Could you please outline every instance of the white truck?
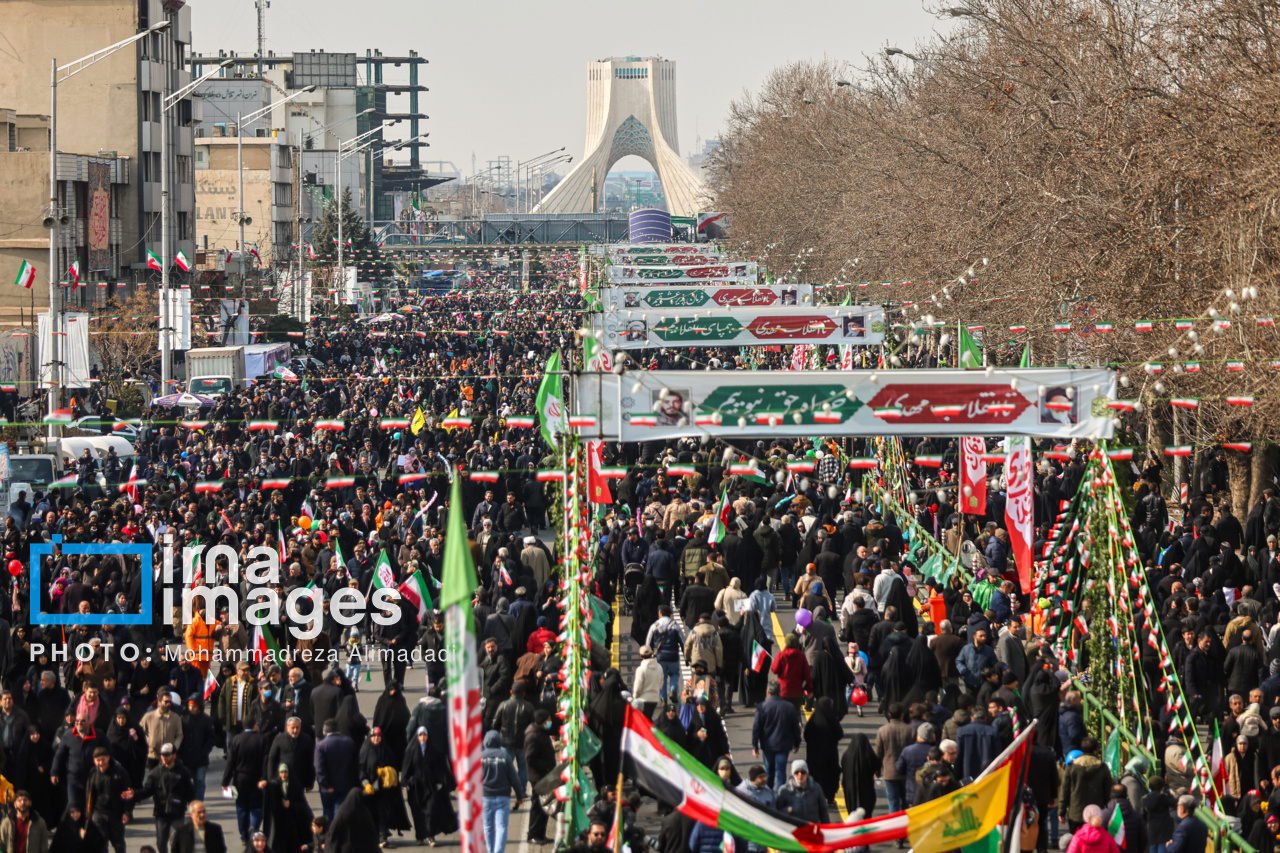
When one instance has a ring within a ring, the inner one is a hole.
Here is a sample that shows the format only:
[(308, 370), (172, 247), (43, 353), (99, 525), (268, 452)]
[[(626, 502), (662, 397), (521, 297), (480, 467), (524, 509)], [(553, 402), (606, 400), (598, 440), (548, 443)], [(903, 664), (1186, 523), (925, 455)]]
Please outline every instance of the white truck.
[(288, 366), (291, 362), (291, 349), (288, 343), (258, 344), (230, 347), (216, 347), (192, 349), (186, 353), (187, 389), (190, 393), (217, 398), (262, 377), (270, 377), (278, 365)]

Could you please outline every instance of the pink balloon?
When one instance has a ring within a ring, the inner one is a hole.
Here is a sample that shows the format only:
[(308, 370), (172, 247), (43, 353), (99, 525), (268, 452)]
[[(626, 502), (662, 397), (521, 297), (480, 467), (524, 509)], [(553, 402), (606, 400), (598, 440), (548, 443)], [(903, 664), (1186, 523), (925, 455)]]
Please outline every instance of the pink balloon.
[(801, 627), (808, 627), (812, 621), (812, 613), (807, 609), (801, 608), (797, 610), (796, 617), (796, 623)]

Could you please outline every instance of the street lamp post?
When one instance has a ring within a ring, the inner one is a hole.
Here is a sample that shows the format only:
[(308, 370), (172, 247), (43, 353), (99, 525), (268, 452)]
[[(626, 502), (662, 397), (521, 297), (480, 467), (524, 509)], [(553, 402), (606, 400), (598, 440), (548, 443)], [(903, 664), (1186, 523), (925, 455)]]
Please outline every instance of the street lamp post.
[[(245, 226), (253, 221), (245, 215), (243, 189), (243, 145), (244, 123), (255, 121), (279, 106), (305, 94), (315, 91), (316, 85), (310, 85), (282, 99), (257, 110), (246, 116), (237, 113), (237, 123), (236, 127), (237, 137), (238, 209), (236, 217), (239, 227), (239, 272), (241, 295), (245, 296)], [(268, 173), (272, 164), (268, 157)]]
[[(170, 285), (170, 231), (169, 188), (170, 133), (167, 115), (173, 108), (202, 84), (233, 64), (234, 60), (226, 60), (202, 77), (171, 94), (162, 95), (161, 122), (161, 326), (160, 334), (161, 352), (161, 394), (167, 394), (172, 380), (172, 340), (173, 336)], [(165, 80), (165, 88), (167, 94), (169, 80)]]
[[(57, 252), (61, 234), (61, 220), (64, 215), (58, 203), (57, 160), (57, 86), (83, 70), (148, 36), (169, 27), (170, 21), (162, 21), (133, 36), (59, 67), (56, 58), (51, 60), (51, 81), (49, 132), (50, 163), (49, 192), (49, 214), (44, 223), (50, 228), (48, 280), (50, 293), (49, 334), (50, 339), (49, 354), (50, 382), (47, 398), (48, 411), (50, 415), (60, 407), (62, 376), (58, 337), (64, 332), (62, 310), (58, 293), (58, 268)], [(51, 423), (48, 430), (48, 438), (55, 438), (57, 427)]]
[(542, 159), (556, 155), (565, 151), (565, 145), (559, 148), (525, 161), (517, 161), (516, 179), (515, 183), (516, 197), (516, 212), (521, 213), (520, 195), (522, 184), (521, 172)]

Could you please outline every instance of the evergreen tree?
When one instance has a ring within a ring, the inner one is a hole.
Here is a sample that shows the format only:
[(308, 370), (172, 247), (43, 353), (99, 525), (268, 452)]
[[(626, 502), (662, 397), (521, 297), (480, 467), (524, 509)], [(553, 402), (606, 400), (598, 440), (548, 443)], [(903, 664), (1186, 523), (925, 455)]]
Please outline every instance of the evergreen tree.
[[(369, 251), (375, 248), (371, 235), (360, 216), (356, 214), (352, 207), (350, 190), (346, 189), (341, 196), (343, 241), (350, 241), (350, 251), (344, 250), (344, 255), (350, 257), (349, 252), (360, 251)], [(326, 206), (322, 217), (313, 234), (312, 242), (318, 254), (337, 254), (334, 242), (338, 235), (337, 206), (334, 199), (330, 199)]]

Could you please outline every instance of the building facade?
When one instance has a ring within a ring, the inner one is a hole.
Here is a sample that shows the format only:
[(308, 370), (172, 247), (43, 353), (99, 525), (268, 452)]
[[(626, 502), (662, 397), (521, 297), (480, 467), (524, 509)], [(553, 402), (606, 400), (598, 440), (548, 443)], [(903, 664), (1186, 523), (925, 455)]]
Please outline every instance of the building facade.
[[(111, 220), (118, 223), (119, 236), (111, 263), (90, 262), (81, 276), (92, 282), (128, 280), (138, 282), (159, 276), (147, 270), (147, 251), (161, 255), (161, 122), (169, 123), (170, 255), (194, 253), (194, 206), (192, 152), (193, 103), (188, 97), (166, 111), (161, 108), (166, 95), (189, 83), (190, 11), (183, 0), (0, 0), (0, 15), (8, 43), (22, 46), (22, 51), (0, 51), (0, 104), (19, 115), (47, 117), (50, 106), (50, 66), (55, 61), (61, 66), (126, 39), (164, 20), (171, 25), (70, 76), (58, 86), (58, 152), (95, 161), (124, 163), (111, 167), (126, 183), (112, 186)], [(40, 222), (49, 204), (46, 165), (43, 185), (18, 192), (17, 187), (37, 178), (34, 174), (2, 183), (15, 196), (0, 196), (0, 203), (15, 221)], [(16, 236), (32, 243), (43, 240), (45, 248), (0, 250), (0, 280), (12, 280), (22, 259), (37, 265), (39, 283), (47, 282), (49, 230), (35, 225)], [(63, 176), (59, 159), (59, 204), (75, 219), (81, 172)], [(65, 271), (82, 245), (77, 234), (59, 234), (57, 271)], [(74, 301), (90, 298), (87, 288), (72, 296)], [(93, 180), (101, 191), (101, 170), (95, 167)], [(15, 167), (25, 161), (8, 155)]]
[(237, 252), (241, 250), (238, 214), (240, 208), (241, 160), (243, 164), (243, 210), (250, 221), (245, 226), (246, 248), (257, 248), (265, 267), (289, 260), (295, 224), (293, 173), (293, 146), (288, 134), (281, 133), (268, 136), (222, 137), (196, 138), (194, 148), (196, 215), (199, 252)]

